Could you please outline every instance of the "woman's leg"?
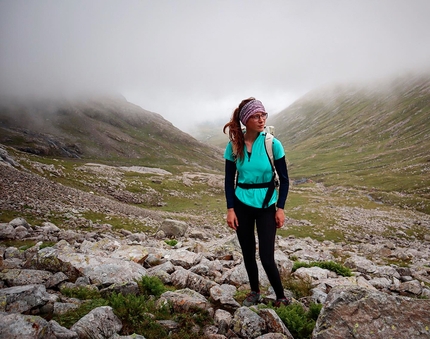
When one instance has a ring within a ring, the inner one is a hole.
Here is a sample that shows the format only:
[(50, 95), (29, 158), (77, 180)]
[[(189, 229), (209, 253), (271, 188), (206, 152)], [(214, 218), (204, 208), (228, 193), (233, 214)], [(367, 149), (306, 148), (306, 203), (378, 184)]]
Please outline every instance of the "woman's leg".
[(256, 219), (257, 230), (259, 242), (259, 253), (261, 262), (269, 280), (276, 294), (277, 299), (284, 298), (284, 291), (280, 277), (279, 271), (275, 262), (274, 254), (275, 248), (276, 225), (275, 216), (276, 209), (274, 204), (271, 206), (261, 210)]
[(235, 201), (235, 212), (238, 219), (239, 226), (236, 231), (241, 248), (245, 267), (248, 275), (251, 291), (259, 292), (259, 281), (258, 268), (256, 260), (256, 250), (255, 227), (255, 209), (242, 203), (237, 198)]

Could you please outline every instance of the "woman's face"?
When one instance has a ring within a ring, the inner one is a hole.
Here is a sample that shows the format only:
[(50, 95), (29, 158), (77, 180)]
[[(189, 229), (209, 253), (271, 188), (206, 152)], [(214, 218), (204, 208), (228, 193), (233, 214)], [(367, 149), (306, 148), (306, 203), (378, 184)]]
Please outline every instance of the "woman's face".
[(246, 124), (246, 130), (249, 131), (261, 132), (263, 131), (266, 124), (266, 120), (268, 115), (267, 113), (262, 113), (258, 112), (260, 113), (256, 113), (249, 118)]

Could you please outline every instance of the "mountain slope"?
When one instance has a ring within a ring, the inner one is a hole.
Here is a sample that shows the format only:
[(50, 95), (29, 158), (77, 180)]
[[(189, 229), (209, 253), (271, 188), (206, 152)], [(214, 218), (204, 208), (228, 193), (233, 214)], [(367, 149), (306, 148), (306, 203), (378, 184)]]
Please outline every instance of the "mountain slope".
[(200, 142), (175, 127), (160, 115), (145, 110), (121, 98), (108, 97), (89, 100), (73, 101), (45, 101), (20, 103), (5, 99), (1, 100), (0, 111), (0, 143), (35, 154), (51, 156), (61, 156), (112, 161), (118, 160), (150, 166), (187, 166), (218, 170), (222, 168), (222, 155), (219, 149)]
[(308, 177), (333, 185), (351, 186), (402, 194), (412, 194), (426, 200), (418, 202), (426, 209), (430, 208), (428, 202), (430, 193), (430, 76), (400, 78), (393, 82), (364, 87), (340, 86), (311, 92), (280, 113), (273, 117), (269, 123), (276, 126), (276, 135), (284, 144), (290, 164), (290, 171), (294, 177)]

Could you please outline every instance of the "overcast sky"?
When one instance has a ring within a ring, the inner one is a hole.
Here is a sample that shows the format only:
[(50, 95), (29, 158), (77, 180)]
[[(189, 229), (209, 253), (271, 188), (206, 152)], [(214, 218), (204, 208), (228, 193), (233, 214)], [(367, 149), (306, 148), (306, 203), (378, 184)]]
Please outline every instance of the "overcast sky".
[(398, 75), (410, 71), (428, 71), (430, 67), (430, 0), (266, 0), (262, 1), (234, 0), (217, 1), (201, 0), (33, 0), (0, 0), (0, 94), (20, 93), (27, 95), (70, 95), (78, 93), (108, 92), (121, 93), (130, 101), (150, 111), (158, 113), (184, 131), (197, 122), (222, 118), (228, 120), (233, 110), (242, 99), (253, 96), (263, 101), (270, 114), (279, 112), (308, 91), (329, 83), (377, 79), (381, 77)]

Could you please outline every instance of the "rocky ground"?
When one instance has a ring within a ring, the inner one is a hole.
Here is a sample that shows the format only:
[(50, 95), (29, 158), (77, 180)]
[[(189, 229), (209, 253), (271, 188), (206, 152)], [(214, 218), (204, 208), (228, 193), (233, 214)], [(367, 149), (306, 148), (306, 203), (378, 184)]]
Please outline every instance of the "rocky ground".
[[(207, 310), (213, 315), (215, 325), (201, 330), (209, 338), (292, 338), (291, 334), (274, 312), (259, 310), (250, 313), (248, 307), (241, 307), (235, 297), (237, 290), (247, 290), (247, 280), (234, 234), (212, 214), (190, 215), (182, 221), (183, 214), (156, 211), (133, 206), (104, 193), (111, 191), (105, 187), (115, 187), (117, 198), (123, 191), (112, 168), (88, 163), (81, 171), (98, 171), (99, 178), (108, 178), (108, 186), (92, 184), (93, 192), (72, 188), (49, 180), (49, 176), (65, 176), (60, 166), (33, 164), (42, 175), (36, 175), (19, 163), (24, 161), (14, 158), (2, 149), (0, 165), (0, 211), (15, 211), (23, 216), (31, 214), (40, 220), (52, 220), (59, 215), (63, 216), (64, 224), (49, 222), (30, 224), (22, 217), (0, 224), (0, 242), (32, 240), (39, 243), (23, 252), (12, 246), (1, 245), (1, 316), (0, 337), (24, 338), (23, 333), (42, 329), (53, 338), (84, 338), (86, 333), (102, 338), (117, 338), (122, 326), (109, 308), (101, 308), (69, 329), (37, 317), (29, 321), (28, 315), (56, 314), (77, 307), (60, 293), (64, 286), (88, 285), (106, 293), (125, 284), (124, 293), (135, 293), (134, 279), (144, 275), (155, 275), (178, 290), (164, 294), (161, 299), (172, 303), (177, 313), (191, 306)], [(276, 247), (277, 263), (282, 275), (312, 282), (312, 295), (302, 300), (292, 300), (305, 306), (314, 301), (324, 305), (314, 331), (313, 339), (338, 338), (430, 338), (430, 240), (425, 230), (430, 230), (430, 217), (416, 212), (387, 209), (370, 209), (357, 205), (334, 205), (333, 194), (320, 185), (313, 188), (293, 188), (296, 192), (315, 196), (309, 206), (297, 206), (301, 214), (307, 207), (317, 214), (330, 214), (335, 221), (328, 231), (344, 230), (346, 235), (342, 242), (290, 236), (278, 236)], [(146, 233), (114, 228), (108, 223), (93, 222), (82, 215), (89, 211), (136, 220), (151, 229)], [(353, 276), (348, 278), (317, 267), (300, 269), (292, 273), (293, 261), (338, 261), (353, 270)], [(191, 186), (196, 180), (208, 186), (208, 194), (222, 189), (221, 176), (198, 173), (185, 173), (181, 177), (184, 183)], [(313, 222), (298, 217), (288, 217), (285, 229), (314, 228), (323, 236), (328, 230)], [(268, 303), (273, 296), (262, 271), (262, 282)], [(335, 202), (350, 198), (350, 193), (337, 189)], [(172, 248), (163, 241), (174, 237), (180, 242)], [(99, 326), (92, 326), (92, 320), (97, 319), (110, 319)], [(57, 244), (40, 250), (40, 243), (48, 241)], [(92, 333), (97, 328), (104, 333)], [(22, 331), (13, 334), (16, 327)]]

